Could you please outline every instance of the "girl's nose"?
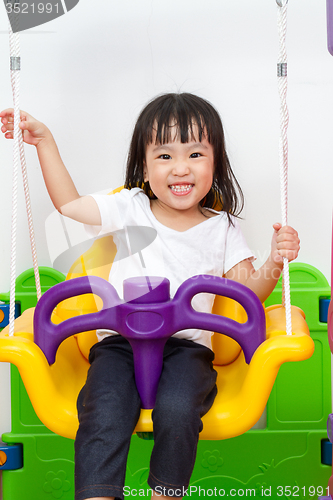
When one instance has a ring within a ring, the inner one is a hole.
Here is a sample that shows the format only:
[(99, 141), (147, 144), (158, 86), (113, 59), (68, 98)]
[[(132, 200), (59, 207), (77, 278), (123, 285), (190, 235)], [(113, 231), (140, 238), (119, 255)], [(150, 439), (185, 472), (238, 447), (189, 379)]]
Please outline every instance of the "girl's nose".
[(184, 176), (189, 174), (190, 173), (190, 169), (186, 161), (178, 161), (174, 166), (172, 172), (173, 175), (178, 176)]

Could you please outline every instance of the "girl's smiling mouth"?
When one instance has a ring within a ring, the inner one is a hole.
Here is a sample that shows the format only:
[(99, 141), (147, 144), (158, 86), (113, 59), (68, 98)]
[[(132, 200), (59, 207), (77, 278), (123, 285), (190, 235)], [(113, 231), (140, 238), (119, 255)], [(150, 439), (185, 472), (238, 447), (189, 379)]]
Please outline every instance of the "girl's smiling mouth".
[(180, 196), (185, 195), (191, 192), (193, 188), (194, 184), (171, 184), (173, 185), (169, 185), (169, 187), (171, 190), (173, 194)]

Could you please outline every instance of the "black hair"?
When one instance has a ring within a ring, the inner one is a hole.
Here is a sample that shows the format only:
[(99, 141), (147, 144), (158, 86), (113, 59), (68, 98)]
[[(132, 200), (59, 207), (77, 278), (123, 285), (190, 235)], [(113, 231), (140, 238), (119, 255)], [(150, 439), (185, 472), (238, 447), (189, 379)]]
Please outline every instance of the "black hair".
[(220, 116), (213, 106), (205, 99), (189, 93), (170, 93), (161, 95), (149, 102), (140, 114), (135, 126), (128, 154), (125, 187), (129, 189), (136, 187), (141, 187), (150, 199), (157, 199), (149, 187), (149, 182), (144, 182), (143, 171), (146, 154), (146, 147), (155, 140), (155, 144), (164, 144), (174, 140), (174, 130), (176, 125), (181, 142), (185, 143), (205, 137), (212, 146), (214, 153), (214, 180), (210, 190), (200, 203), (201, 207), (213, 208), (227, 212), (230, 221), (230, 215), (238, 216), (243, 208), (244, 198), (241, 188), (231, 168), (225, 147), (225, 141), (223, 128)]

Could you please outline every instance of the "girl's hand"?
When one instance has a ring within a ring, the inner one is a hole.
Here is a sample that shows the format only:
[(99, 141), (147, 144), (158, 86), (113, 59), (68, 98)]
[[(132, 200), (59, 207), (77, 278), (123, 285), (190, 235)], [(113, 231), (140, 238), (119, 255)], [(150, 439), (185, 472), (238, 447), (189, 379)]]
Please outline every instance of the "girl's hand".
[[(28, 144), (36, 146), (50, 133), (47, 127), (42, 123), (38, 121), (26, 112), (22, 111), (20, 113), (21, 121), (19, 125), (21, 130), (23, 131), (23, 141)], [(0, 115), (1, 121), (3, 125), (1, 128), (1, 132), (3, 132), (6, 139), (13, 139), (14, 117), (14, 111), (11, 107), (1, 112)]]
[(300, 240), (298, 234), (296, 230), (289, 226), (283, 226), (279, 223), (275, 223), (273, 227), (275, 231), (273, 235), (272, 242), (272, 250), (271, 255), (274, 262), (279, 265), (282, 265), (283, 261), (283, 258), (287, 258), (289, 262), (297, 258), (300, 248)]

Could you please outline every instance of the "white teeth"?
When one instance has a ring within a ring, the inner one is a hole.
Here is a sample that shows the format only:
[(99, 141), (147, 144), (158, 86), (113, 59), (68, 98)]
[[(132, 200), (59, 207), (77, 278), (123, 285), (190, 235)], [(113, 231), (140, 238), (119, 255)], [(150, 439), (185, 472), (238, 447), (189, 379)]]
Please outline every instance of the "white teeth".
[(186, 185), (170, 185), (171, 190), (178, 192), (185, 192), (190, 190), (193, 186), (193, 184), (190, 184)]

